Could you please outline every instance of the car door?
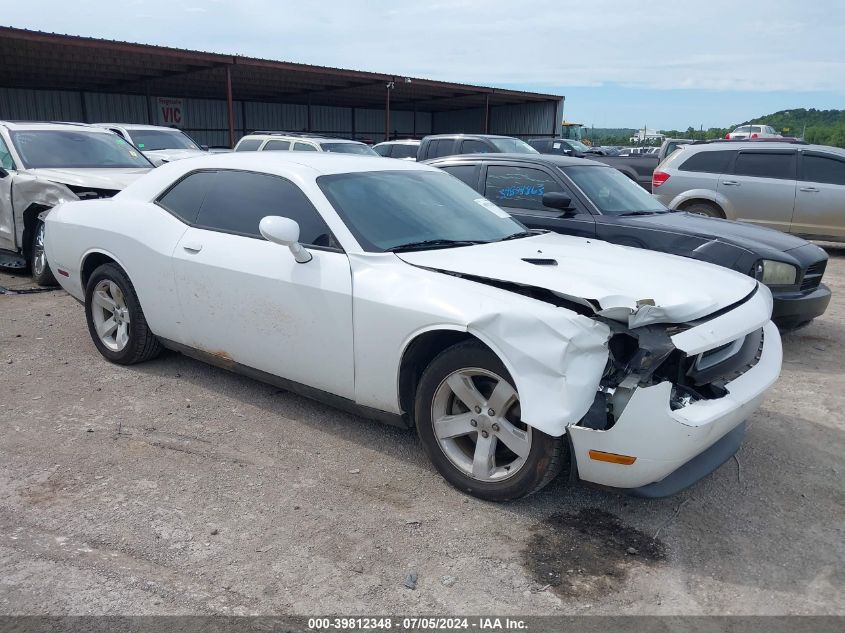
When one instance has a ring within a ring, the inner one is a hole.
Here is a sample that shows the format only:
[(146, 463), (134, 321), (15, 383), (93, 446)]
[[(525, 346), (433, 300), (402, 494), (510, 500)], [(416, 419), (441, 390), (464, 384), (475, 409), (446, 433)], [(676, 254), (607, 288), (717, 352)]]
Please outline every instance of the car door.
[(802, 153), (800, 173), (795, 202), (795, 210), (790, 231), (800, 235), (816, 237), (831, 237), (839, 239), (845, 237), (845, 156), (812, 151)]
[[(226, 362), (234, 362), (348, 398), (354, 398), (351, 275), (348, 259), (307, 197), (295, 184), (281, 177), (248, 172), (217, 170), (195, 219), (176, 247), (173, 258), (175, 278), (183, 316), (183, 343), (216, 356)], [(297, 263), (288, 248), (266, 241), (257, 230), (262, 216), (278, 215), (294, 219), (300, 224), (300, 240), (311, 252), (314, 259), (304, 264)]]
[(1, 135), (0, 138), (0, 167), (6, 172), (0, 179), (0, 249), (16, 250), (14, 214), (12, 206), (12, 183), (15, 172), (15, 164), (10, 152)]
[[(502, 162), (489, 162), (484, 165), (481, 191), (486, 198), (503, 208), (528, 227), (535, 229), (546, 229), (565, 234), (589, 237), (595, 237), (595, 221), (593, 216), (571, 189), (544, 167)], [(560, 210), (545, 207), (542, 202), (543, 194), (552, 192), (562, 192), (572, 199), (573, 213), (569, 216)]]
[(733, 168), (720, 176), (716, 190), (728, 199), (735, 214), (736, 219), (788, 232), (792, 219), (795, 204), (796, 186), (796, 152), (792, 150), (740, 150), (734, 159)]

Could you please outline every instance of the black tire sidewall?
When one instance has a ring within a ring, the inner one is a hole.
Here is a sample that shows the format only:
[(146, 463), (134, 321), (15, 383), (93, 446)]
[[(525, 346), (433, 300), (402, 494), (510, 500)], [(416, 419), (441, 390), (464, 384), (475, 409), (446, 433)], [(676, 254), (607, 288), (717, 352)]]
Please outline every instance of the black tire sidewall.
[(532, 439), (530, 452), (526, 462), (517, 474), (501, 482), (483, 482), (472, 479), (457, 468), (444, 453), (435, 436), (431, 416), (431, 404), (437, 388), (449, 374), (464, 368), (477, 367), (496, 373), (515, 387), (514, 382), (506, 368), (500, 360), (491, 350), (480, 343), (469, 342), (456, 345), (440, 353), (424, 371), (417, 389), (415, 401), (415, 418), (418, 435), (426, 453), (442, 476), (455, 487), (474, 496), (493, 501), (505, 501), (528, 495), (540, 488), (548, 481), (549, 469), (556, 468), (556, 455), (565, 448), (561, 438), (555, 438), (532, 428)]
[(35, 268), (35, 260), (36, 244), (39, 232), (44, 228), (44, 222), (38, 219), (32, 234), (30, 245), (30, 267), (32, 277), (36, 284), (46, 287), (57, 286), (58, 282), (53, 274), (45, 254), (45, 267), (40, 275), (36, 275)]
[(720, 218), (724, 219), (725, 216), (723, 215), (718, 207), (713, 204), (700, 202), (691, 204), (684, 209), (684, 211), (693, 214), (707, 217)]
[[(104, 264), (94, 270), (87, 283), (85, 293), (85, 308), (86, 320), (91, 338), (98, 350), (107, 360), (119, 364), (130, 364), (137, 362), (144, 338), (148, 333), (142, 330), (148, 327), (132, 284), (123, 270), (115, 264)], [(122, 350), (115, 352), (104, 345), (96, 331), (92, 313), (92, 298), (95, 287), (101, 281), (107, 279), (117, 284), (121, 288), (129, 313), (129, 342)]]

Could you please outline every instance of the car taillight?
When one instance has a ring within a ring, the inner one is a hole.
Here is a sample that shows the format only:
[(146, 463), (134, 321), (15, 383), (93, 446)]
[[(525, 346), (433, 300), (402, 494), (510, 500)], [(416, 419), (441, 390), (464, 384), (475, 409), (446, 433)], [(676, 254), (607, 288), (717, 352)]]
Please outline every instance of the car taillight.
[(652, 188), (655, 189), (657, 188), (668, 180), (670, 176), (669, 174), (661, 171), (654, 171), (652, 179)]
[(726, 141), (727, 140), (731, 140), (731, 133), (727, 133), (725, 136)]
[(758, 134), (756, 133), (752, 133), (754, 134), (751, 134), (750, 138), (754, 139), (758, 138)]

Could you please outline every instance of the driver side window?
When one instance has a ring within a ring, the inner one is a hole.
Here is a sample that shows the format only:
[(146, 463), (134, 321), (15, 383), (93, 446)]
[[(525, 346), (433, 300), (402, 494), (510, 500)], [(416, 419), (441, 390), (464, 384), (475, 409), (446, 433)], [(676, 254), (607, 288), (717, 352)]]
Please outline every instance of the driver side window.
[(540, 169), (494, 165), (490, 165), (487, 170), (486, 180), (484, 193), (485, 197), (500, 206), (524, 209), (551, 211), (542, 204), (542, 198), (545, 193), (562, 191), (562, 187), (548, 174)]
[(259, 229), (260, 220), (265, 216), (276, 215), (293, 219), (300, 225), (300, 242), (305, 245), (336, 249), (341, 248), (322, 218), (298, 186), (281, 177), (242, 171), (222, 170), (198, 172), (189, 175), (180, 181), (160, 198), (159, 204), (187, 223), (203, 229), (262, 239)]

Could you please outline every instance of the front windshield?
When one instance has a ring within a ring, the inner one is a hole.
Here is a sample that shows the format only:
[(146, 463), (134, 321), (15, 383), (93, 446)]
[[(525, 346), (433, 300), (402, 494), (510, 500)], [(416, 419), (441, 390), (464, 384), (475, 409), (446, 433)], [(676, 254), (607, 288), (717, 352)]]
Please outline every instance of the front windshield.
[(609, 167), (589, 166), (573, 166), (563, 169), (564, 173), (575, 183), (602, 213), (612, 215), (634, 214), (638, 212), (659, 213), (669, 211), (650, 194), (618, 170)]
[(26, 168), (149, 168), (153, 165), (129, 143), (115, 134), (102, 132), (49, 130), (12, 131), (11, 138)]
[(324, 176), (317, 179), (318, 184), (341, 218), (364, 249), (371, 252), (381, 252), (403, 245), (431, 241), (484, 242), (495, 241), (526, 231), (525, 227), (472, 189), (449, 174), (417, 170), (348, 173)]
[(589, 152), (593, 149), (580, 141), (568, 141), (568, 142), (574, 150), (584, 153)]
[(373, 149), (366, 145), (361, 143), (321, 143), (322, 151), (329, 152), (373, 156), (379, 156)]
[(188, 136), (177, 130), (128, 130), (134, 143), (138, 148), (144, 151), (183, 149), (196, 150), (200, 149)]
[(519, 139), (503, 137), (499, 138), (493, 137), (488, 139), (501, 153), (522, 153), (537, 154), (539, 152), (527, 143)]

